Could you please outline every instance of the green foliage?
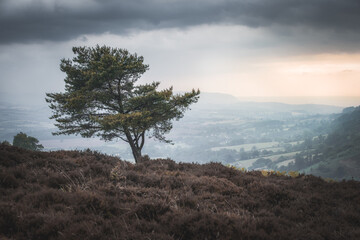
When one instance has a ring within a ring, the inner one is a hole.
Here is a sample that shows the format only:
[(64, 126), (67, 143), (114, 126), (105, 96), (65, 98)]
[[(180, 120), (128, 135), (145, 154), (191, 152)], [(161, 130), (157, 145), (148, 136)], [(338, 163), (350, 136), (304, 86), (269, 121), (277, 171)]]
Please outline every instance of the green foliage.
[(172, 119), (179, 120), (192, 103), (197, 102), (200, 92), (193, 90), (187, 93), (174, 95), (172, 87), (158, 91), (159, 82), (154, 82), (150, 84), (136, 85), (137, 81), (150, 67), (143, 63), (143, 57), (136, 54), (131, 54), (125, 49), (112, 48), (105, 46), (97, 46), (94, 48), (74, 47), (73, 51), (76, 56), (71, 60), (62, 58), (60, 68), (66, 74), (65, 83), (65, 93), (47, 93), (46, 101), (50, 104), (53, 114), (51, 118), (56, 120), (59, 131), (52, 134), (79, 134), (84, 137), (98, 136), (107, 141), (114, 139), (120, 139), (128, 143), (131, 147), (136, 162), (141, 161), (141, 153), (145, 140), (145, 134), (160, 141), (171, 142), (163, 136), (172, 129)]
[(2, 144), (9, 146), (11, 145), (10, 142), (9, 142), (6, 140), (1, 143)]
[(27, 134), (21, 132), (14, 136), (13, 142), (13, 146), (35, 151), (39, 151), (43, 149), (44, 148), (41, 144), (37, 144), (39, 143), (39, 140), (33, 137), (29, 136), (27, 136)]

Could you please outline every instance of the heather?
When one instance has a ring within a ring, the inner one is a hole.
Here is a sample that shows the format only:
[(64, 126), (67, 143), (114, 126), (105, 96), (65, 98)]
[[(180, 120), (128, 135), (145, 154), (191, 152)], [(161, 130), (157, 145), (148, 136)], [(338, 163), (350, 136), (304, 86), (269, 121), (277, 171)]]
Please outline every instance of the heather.
[(266, 177), (259, 171), (244, 172), (216, 163), (203, 164), (177, 163), (169, 159), (145, 160), (138, 164), (133, 164), (114, 157), (90, 151), (35, 152), (1, 144), (0, 149), (0, 239), (360, 239), (360, 182), (354, 181), (328, 182), (318, 177), (303, 175), (296, 177), (270, 175)]

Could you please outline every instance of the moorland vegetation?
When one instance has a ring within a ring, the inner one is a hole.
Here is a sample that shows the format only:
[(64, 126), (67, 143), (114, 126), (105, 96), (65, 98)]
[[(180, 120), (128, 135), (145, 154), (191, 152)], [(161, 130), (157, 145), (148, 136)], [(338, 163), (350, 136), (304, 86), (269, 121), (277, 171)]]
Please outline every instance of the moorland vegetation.
[(303, 175), (290, 176), (271, 174), (267, 175), (259, 171), (241, 171), (216, 163), (203, 164), (177, 163), (169, 159), (150, 160), (146, 158), (141, 163), (133, 164), (114, 157), (90, 151), (71, 151), (39, 152), (22, 149), (4, 144), (0, 144), (0, 239), (7, 239), (360, 239), (360, 183), (356, 181), (327, 182), (318, 177)]

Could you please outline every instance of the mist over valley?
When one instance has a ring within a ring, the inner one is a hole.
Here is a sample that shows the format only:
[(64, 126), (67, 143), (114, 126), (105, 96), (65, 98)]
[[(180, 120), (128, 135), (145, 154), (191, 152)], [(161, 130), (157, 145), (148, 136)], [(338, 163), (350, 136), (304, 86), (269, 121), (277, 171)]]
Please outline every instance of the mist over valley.
[[(193, 106), (180, 121), (175, 121), (172, 131), (166, 137), (171, 140), (173, 144), (166, 144), (147, 138), (143, 153), (153, 158), (169, 158), (179, 162), (201, 163), (218, 162), (249, 170), (262, 170), (299, 171), (304, 173), (336, 178), (359, 178), (358, 173), (353, 171), (349, 173), (346, 169), (355, 164), (349, 164), (344, 168), (343, 164), (338, 163), (327, 164), (319, 148), (325, 141), (329, 133), (333, 131), (333, 122), (342, 114), (344, 107), (338, 106), (315, 104), (290, 104), (275, 102), (266, 102), (244, 101), (229, 94), (211, 93), (201, 93), (199, 102)], [(97, 138), (83, 138), (73, 135), (52, 136), (51, 132), (56, 130), (53, 125), (53, 121), (48, 119), (51, 113), (46, 106), (38, 106), (26, 107), (2, 105), (0, 117), (1, 125), (0, 140), (12, 142), (13, 136), (20, 132), (24, 132), (39, 139), (45, 151), (64, 150), (81, 150), (87, 148), (111, 155), (118, 156), (122, 159), (133, 161), (130, 149), (127, 144), (121, 141), (113, 141), (105, 142)], [(326, 169), (330, 167), (327, 172), (318, 169)]]

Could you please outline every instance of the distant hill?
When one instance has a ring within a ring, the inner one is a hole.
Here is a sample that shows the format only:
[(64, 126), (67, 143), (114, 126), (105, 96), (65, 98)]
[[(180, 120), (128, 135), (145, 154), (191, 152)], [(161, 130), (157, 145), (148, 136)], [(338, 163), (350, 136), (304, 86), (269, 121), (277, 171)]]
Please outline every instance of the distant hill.
[[(185, 113), (185, 117), (179, 122), (183, 123), (187, 118), (197, 125), (209, 122), (218, 121), (219, 119), (224, 120), (255, 119), (280, 120), (291, 118), (295, 116), (325, 114), (336, 114), (341, 113), (342, 109), (341, 107), (322, 105), (299, 105), (268, 102), (244, 102), (233, 96), (228, 94), (216, 93), (201, 93), (199, 102), (191, 107), (192, 110)], [(52, 136), (50, 133), (56, 131), (54, 121), (49, 119), (51, 115), (51, 111), (46, 104), (42, 105), (27, 107), (9, 103), (0, 102), (0, 142), (5, 140), (12, 142), (13, 136), (20, 132), (23, 132), (35, 137), (41, 141), (45, 141), (43, 144), (46, 149), (53, 149), (53, 144), (48, 142), (53, 140), (60, 141), (70, 139), (74, 139), (81, 144), (77, 145), (71, 142), (74, 147), (82, 148), (84, 140), (77, 136)], [(178, 129), (174, 128), (171, 133), (174, 135), (182, 135), (182, 128)], [(64, 144), (58, 143), (59, 148), (68, 146), (70, 144)], [(199, 136), (199, 143), (207, 136)], [(108, 152), (111, 153), (118, 151), (117, 149)]]
[(321, 136), (306, 140), (307, 143), (310, 150), (302, 149), (302, 153), (298, 155), (294, 165), (289, 167), (290, 170), (296, 170), (320, 176), (341, 179), (360, 179), (360, 106), (356, 107), (345, 108), (342, 113), (337, 116), (327, 127), (328, 131), (327, 137)]
[(204, 105), (222, 105), (233, 104), (239, 102), (239, 99), (229, 94), (217, 93), (213, 93), (201, 92), (199, 100), (197, 104), (193, 106), (200, 105), (202, 108), (203, 106)]
[(352, 147), (355, 149), (360, 151), (360, 105), (359, 107), (353, 108), (344, 109), (344, 111), (342, 115), (336, 119), (334, 121), (332, 125), (334, 130), (332, 132), (329, 136), (326, 143), (330, 146), (335, 147), (336, 150), (340, 150), (346, 147)]
[[(332, 126), (332, 130), (329, 134), (325, 142), (325, 144), (321, 149), (327, 162), (330, 167), (336, 166), (336, 170), (332, 169), (329, 170), (336, 171), (332, 174), (338, 175), (351, 176), (355, 177), (359, 179), (360, 177), (360, 105), (359, 107), (353, 108), (344, 109), (343, 114), (333, 121)], [(322, 171), (320, 167), (320, 172), (324, 172), (329, 171), (326, 167)]]
[(296, 112), (306, 114), (325, 114), (340, 113), (343, 109), (342, 107), (329, 105), (317, 104), (289, 104), (278, 102), (267, 102), (245, 101), (239, 99), (229, 94), (215, 93), (200, 93), (200, 98), (198, 103), (191, 108), (198, 110), (209, 110), (214, 109), (224, 111), (244, 112), (249, 111), (253, 113), (265, 111), (268, 112)]
[(255, 171), (246, 173), (224, 166), (219, 163), (195, 164), (176, 163), (168, 159), (151, 160), (137, 165), (112, 157), (89, 151), (32, 152), (1, 144), (0, 149), (0, 239), (170, 239), (337, 239), (360, 239), (359, 225), (360, 219), (360, 183), (356, 181), (328, 182), (316, 177), (301, 175), (295, 178), (273, 175), (266, 177)]
[(274, 102), (239, 102), (233, 107), (239, 108), (243, 108), (252, 111), (260, 111), (283, 112), (296, 112), (306, 114), (326, 114), (341, 113), (341, 112), (343, 108), (342, 107), (326, 105), (312, 104), (289, 104)]

